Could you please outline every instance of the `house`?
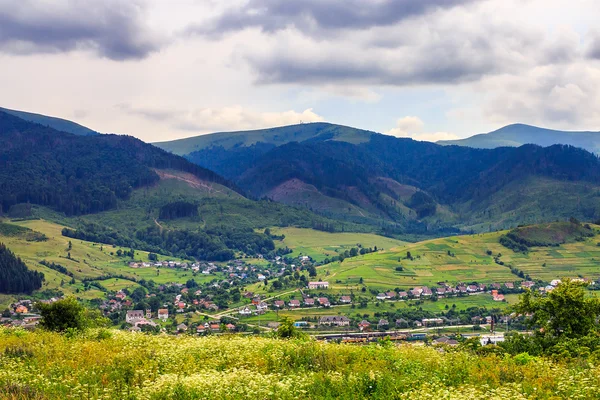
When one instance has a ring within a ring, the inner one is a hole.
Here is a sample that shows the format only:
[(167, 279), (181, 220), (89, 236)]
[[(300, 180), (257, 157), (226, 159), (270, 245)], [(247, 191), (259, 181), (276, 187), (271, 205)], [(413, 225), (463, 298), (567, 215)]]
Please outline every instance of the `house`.
[(230, 323), (226, 325), (226, 328), (230, 331), (231, 331), (235, 330), (236, 326)]
[(316, 281), (314, 282), (309, 282), (308, 285), (308, 289), (327, 289), (329, 288), (329, 284), (328, 282), (320, 281)]
[(378, 329), (387, 329), (389, 327), (389, 323), (388, 320), (384, 319), (380, 319), (378, 323)]
[(439, 326), (443, 324), (443, 320), (440, 318), (426, 318), (421, 321), (423, 326)]
[(446, 293), (446, 288), (442, 288), (444, 287), (440, 288), (436, 288), (436, 295), (439, 297), (441, 297), (445, 295)]
[(386, 299), (395, 299), (397, 295), (396, 292), (392, 291), (385, 293)]
[(467, 292), (469, 293), (473, 293), (478, 291), (479, 289), (477, 285), (468, 285), (467, 288)]
[(158, 312), (158, 319), (165, 321), (167, 320), (169, 316), (168, 309), (159, 309)]
[(277, 328), (281, 325), (280, 324), (279, 322), (269, 322), (268, 324), (267, 322), (267, 327), (273, 329), (279, 329)]
[(280, 300), (277, 300), (274, 302), (274, 306), (277, 308), (283, 308), (285, 306), (285, 302)]
[(422, 296), (432, 296), (433, 293), (431, 289), (427, 287), (422, 287)]
[(187, 331), (188, 327), (183, 323), (182, 323), (178, 325), (177, 326), (176, 328), (178, 332), (183, 332)]
[(146, 312), (146, 319), (151, 319), (152, 317), (152, 313), (151, 309), (147, 309)]
[(410, 292), (411, 296), (416, 297), (414, 298), (419, 298), (423, 292), (423, 289), (418, 287), (417, 288), (413, 288)]
[(383, 293), (379, 293), (376, 297), (377, 300), (384, 300), (386, 299), (386, 295)]
[(300, 305), (300, 301), (298, 300), (290, 300), (288, 304), (289, 304), (289, 307), (293, 307), (293, 308), (301, 306)]
[(535, 282), (531, 281), (526, 281), (521, 284), (521, 287), (525, 288), (529, 288), (529, 289), (535, 286)]
[(550, 285), (554, 287), (558, 286), (561, 282), (561, 280), (559, 279), (555, 279), (550, 282)]
[(126, 322), (130, 324), (134, 324), (137, 321), (144, 319), (144, 311), (142, 310), (131, 310), (126, 312)]
[(370, 323), (367, 321), (366, 320), (362, 320), (358, 325), (361, 331), (362, 330), (366, 329), (370, 327)]
[(114, 296), (121, 301), (125, 299), (126, 297), (125, 293), (121, 291), (120, 291)]
[(332, 326), (330, 325), (341, 326), (349, 326), (350, 322), (349, 318), (348, 318), (344, 316), (324, 316), (320, 318), (319, 324), (321, 325), (325, 325)]
[(238, 313), (243, 316), (248, 316), (252, 314), (252, 312), (250, 308), (248, 307), (243, 307), (239, 309)]
[(434, 344), (443, 345), (454, 346), (458, 345), (458, 341), (457, 340), (446, 337), (441, 337), (433, 341)]
[(398, 296), (399, 298), (403, 298), (404, 299), (408, 297), (408, 293), (406, 291), (402, 291), (400, 292), (399, 292)]
[(21, 314), (28, 313), (28, 308), (26, 306), (22, 305), (18, 305), (15, 310), (15, 312)]
[(506, 288), (509, 289), (514, 289), (514, 283), (512, 282), (506, 282), (505, 285)]
[(318, 301), (321, 306), (326, 307), (330, 307), (331, 304), (327, 298), (321, 297), (323, 298), (318, 298)]
[(220, 329), (220, 325), (217, 323), (213, 323), (209, 325), (210, 330), (214, 332), (219, 331)]
[(198, 325), (196, 329), (197, 333), (199, 334), (203, 334), (205, 332), (206, 328), (202, 325)]
[(341, 296), (340, 299), (340, 303), (342, 303), (347, 304), (352, 302), (351, 297), (349, 296)]
[(266, 311), (268, 308), (268, 304), (264, 302), (261, 302), (256, 306), (257, 310), (257, 311), (262, 312)]
[(306, 321), (296, 321), (295, 323), (294, 321), (294, 326), (299, 328), (300, 327), (304, 327), (308, 326), (308, 322)]
[(315, 304), (315, 300), (311, 298), (305, 298), (304, 300), (304, 304), (307, 306), (313, 306)]

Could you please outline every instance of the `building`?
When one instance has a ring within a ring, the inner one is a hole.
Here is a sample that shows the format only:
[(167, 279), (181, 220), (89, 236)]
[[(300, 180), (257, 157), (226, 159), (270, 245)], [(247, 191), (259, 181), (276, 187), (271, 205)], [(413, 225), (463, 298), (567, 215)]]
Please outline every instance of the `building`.
[(274, 306), (277, 308), (283, 308), (285, 305), (284, 301), (280, 300), (277, 300), (274, 302)]
[(320, 305), (326, 307), (330, 307), (331, 304), (327, 298), (322, 297), (317, 299)]
[(144, 319), (145, 314), (143, 310), (131, 310), (126, 312), (126, 322), (132, 324), (133, 324), (138, 321)]
[(252, 312), (250, 308), (248, 307), (243, 307), (239, 309), (238, 314), (244, 316), (248, 316), (252, 314)]
[(482, 346), (484, 346), (492, 344), (494, 345), (505, 340), (503, 335), (483, 335), (481, 336), (480, 337), (480, 342)]
[(308, 289), (327, 289), (329, 288), (329, 284), (328, 282), (320, 281), (316, 281), (314, 282), (309, 282), (308, 285)]
[(289, 303), (289, 307), (295, 308), (296, 307), (300, 307), (300, 301), (298, 300), (290, 300)]
[(152, 313), (151, 309), (147, 309), (146, 312), (146, 319), (151, 319), (152, 317)]
[(307, 306), (313, 306), (315, 304), (315, 300), (312, 298), (305, 298), (304, 300), (304, 304)]
[(164, 321), (165, 321), (168, 319), (169, 315), (168, 309), (159, 309), (158, 312), (158, 319)]
[(350, 322), (349, 318), (348, 318), (344, 316), (324, 316), (320, 318), (319, 324), (321, 325), (325, 325), (332, 326), (330, 325), (339, 326), (349, 326)]
[(443, 320), (440, 318), (430, 318), (426, 319), (422, 319), (422, 325), (427, 326), (439, 326), (443, 324)]
[(341, 303), (347, 304), (352, 302), (351, 297), (349, 296), (341, 296), (340, 300), (340, 304)]
[(376, 297), (377, 300), (385, 300), (387, 298), (385, 294), (383, 293), (379, 293)]

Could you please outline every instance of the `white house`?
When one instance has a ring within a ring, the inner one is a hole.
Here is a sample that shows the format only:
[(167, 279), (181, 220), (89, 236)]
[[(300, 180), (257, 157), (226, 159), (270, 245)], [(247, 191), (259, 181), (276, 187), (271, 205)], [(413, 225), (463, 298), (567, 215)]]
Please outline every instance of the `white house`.
[(143, 310), (131, 310), (126, 312), (126, 322), (132, 324), (133, 324), (137, 321), (144, 319), (145, 314)]
[(244, 308), (240, 308), (238, 312), (240, 315), (247, 316), (251, 315), (252, 313), (251, 309), (248, 307), (242, 307)]
[(158, 312), (158, 319), (163, 320), (161, 321), (165, 321), (168, 319), (169, 315), (168, 309), (159, 309)]
[(309, 282), (308, 285), (308, 289), (328, 289), (329, 287), (329, 283), (324, 281), (317, 281), (313, 282)]
[(504, 336), (502, 335), (484, 335), (480, 336), (480, 342), (482, 346), (484, 346), (490, 344), (496, 344), (504, 341)]

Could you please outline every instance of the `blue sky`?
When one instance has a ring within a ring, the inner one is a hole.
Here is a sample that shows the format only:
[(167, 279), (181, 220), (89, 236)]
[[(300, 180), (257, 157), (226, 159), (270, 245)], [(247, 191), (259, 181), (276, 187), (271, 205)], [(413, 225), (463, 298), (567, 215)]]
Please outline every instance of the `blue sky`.
[(471, 136), (517, 122), (565, 130), (600, 130), (600, 27), (600, 7), (592, 0), (316, 0), (178, 0), (174, 1), (148, 0), (0, 0), (0, 106), (47, 114), (74, 120), (102, 132), (128, 133), (147, 141), (160, 141), (219, 131), (254, 129), (312, 121), (327, 121), (425, 141)]

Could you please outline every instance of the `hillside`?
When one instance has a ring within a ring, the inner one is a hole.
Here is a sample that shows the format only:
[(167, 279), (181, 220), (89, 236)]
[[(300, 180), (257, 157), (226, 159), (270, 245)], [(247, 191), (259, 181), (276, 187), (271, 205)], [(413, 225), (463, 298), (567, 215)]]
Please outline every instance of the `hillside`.
[(158, 147), (179, 155), (186, 155), (200, 150), (212, 148), (228, 150), (241, 147), (248, 147), (259, 144), (264, 145), (271, 145), (270, 148), (291, 142), (335, 140), (356, 143), (368, 141), (371, 136), (376, 133), (349, 127), (327, 123), (316, 122), (265, 129), (248, 131), (212, 133), (178, 140), (154, 143)]
[[(584, 237), (576, 235), (579, 239), (552, 247), (531, 247), (527, 253), (513, 251), (500, 244), (500, 239), (507, 231), (442, 238), (394, 247), (378, 253), (369, 254), (318, 267), (319, 277), (335, 283), (332, 290), (344, 293), (350, 289), (360, 290), (361, 286), (359, 282), (361, 277), (367, 288), (382, 291), (398, 287), (405, 290), (422, 285), (435, 286), (439, 282), (447, 282), (453, 284), (460, 282), (495, 283), (522, 281), (523, 277), (519, 276), (520, 271), (531, 279), (549, 282), (554, 279), (575, 278), (581, 277), (596, 280), (600, 278), (600, 254), (598, 226), (593, 226), (593, 234)], [(536, 237), (554, 237), (557, 232), (572, 232), (564, 229), (569, 222), (553, 224), (535, 225), (527, 228), (527, 232), (534, 233)]]
[(29, 122), (0, 111), (0, 211), (10, 212), (11, 207), (23, 203), (44, 205), (69, 215), (77, 215), (102, 211), (115, 208), (119, 199), (127, 199), (133, 189), (155, 184), (160, 178), (154, 169), (173, 169), (189, 173), (201, 180), (234, 188), (233, 184), (214, 173), (132, 137), (112, 135), (77, 136)]
[(59, 118), (21, 111), (4, 108), (0, 107), (0, 112), (2, 112), (13, 115), (26, 121), (38, 124), (60, 131), (83, 136), (99, 135), (99, 133), (91, 129), (71, 121)]
[(548, 129), (522, 124), (512, 124), (486, 134), (479, 134), (465, 139), (441, 141), (436, 142), (441, 145), (455, 145), (486, 149), (490, 149), (500, 147), (518, 147), (525, 144), (534, 144), (546, 147), (556, 144), (561, 144), (570, 145), (585, 149), (596, 154), (600, 153), (600, 132), (582, 131), (561, 131)]

